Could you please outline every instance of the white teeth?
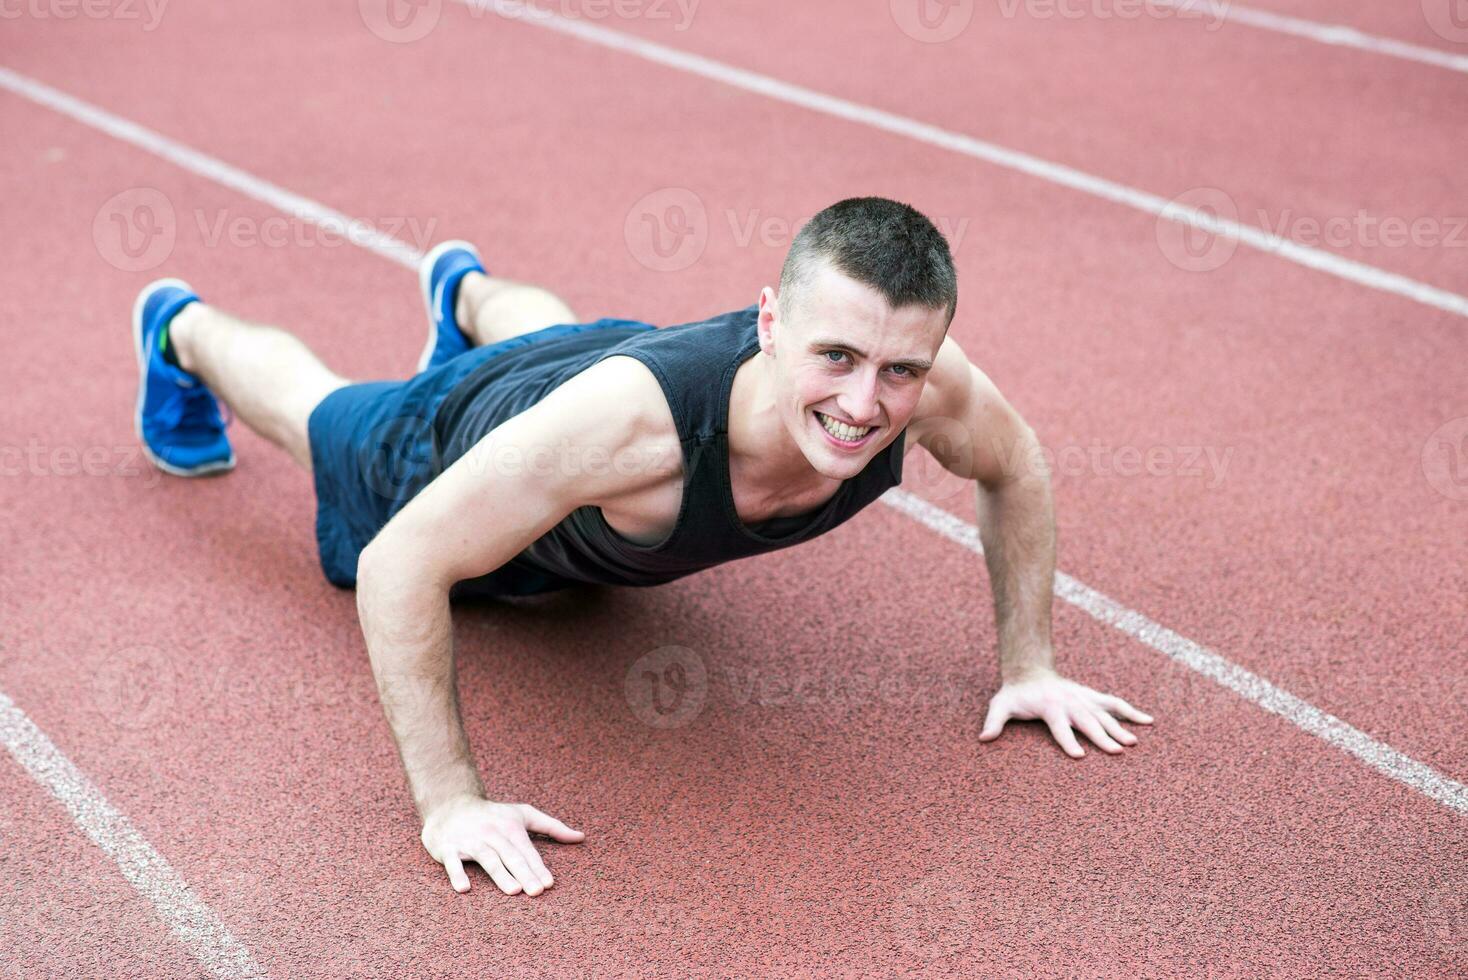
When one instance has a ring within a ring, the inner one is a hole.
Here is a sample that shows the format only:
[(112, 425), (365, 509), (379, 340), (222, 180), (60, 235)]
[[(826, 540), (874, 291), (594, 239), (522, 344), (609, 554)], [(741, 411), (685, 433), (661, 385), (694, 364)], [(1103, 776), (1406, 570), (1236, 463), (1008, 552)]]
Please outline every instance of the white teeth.
[(825, 429), (838, 439), (847, 442), (855, 442), (865, 437), (872, 427), (854, 427), (830, 418), (822, 413), (816, 412), (817, 417)]

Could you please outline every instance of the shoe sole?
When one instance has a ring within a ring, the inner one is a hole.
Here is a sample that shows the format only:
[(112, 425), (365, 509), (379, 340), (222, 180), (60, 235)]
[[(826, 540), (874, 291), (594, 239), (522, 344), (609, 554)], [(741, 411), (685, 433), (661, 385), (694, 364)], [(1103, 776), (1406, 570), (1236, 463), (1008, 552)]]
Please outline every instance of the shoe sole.
[(148, 445), (143, 435), (142, 417), (146, 393), (146, 368), (143, 352), (143, 314), (147, 298), (160, 288), (167, 286), (178, 287), (192, 294), (195, 290), (187, 282), (174, 278), (165, 278), (153, 282), (140, 291), (135, 301), (132, 316), (132, 330), (136, 362), (139, 370), (138, 393), (135, 410), (135, 430), (145, 455), (157, 468), (169, 474), (184, 477), (195, 477), (234, 469), (236, 460), (232, 449), (228, 460), (204, 464), (190, 469), (178, 467), (156, 456)]
[(432, 270), (441, 256), (451, 250), (462, 249), (471, 253), (483, 268), (483, 258), (472, 243), (460, 240), (453, 240), (440, 243), (431, 250), (420, 263), (419, 269), (420, 289), (428, 322), (428, 334), (427, 341), (418, 360), (416, 371), (420, 373), (426, 369), (437, 343), (438, 335), (433, 299), (432, 278)]

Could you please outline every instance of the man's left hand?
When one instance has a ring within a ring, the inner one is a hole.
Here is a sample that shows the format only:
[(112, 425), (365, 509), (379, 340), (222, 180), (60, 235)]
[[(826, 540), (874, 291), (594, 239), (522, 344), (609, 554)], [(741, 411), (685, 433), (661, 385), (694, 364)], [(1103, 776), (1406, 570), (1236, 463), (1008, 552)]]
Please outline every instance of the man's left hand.
[(1073, 729), (1085, 734), (1096, 746), (1109, 753), (1120, 753), (1123, 747), (1136, 744), (1136, 736), (1122, 726), (1118, 717), (1137, 724), (1151, 724), (1154, 719), (1119, 698), (1099, 692), (1064, 678), (1052, 671), (1046, 671), (1015, 682), (1005, 683), (991, 701), (980, 739), (985, 742), (997, 738), (1008, 720), (1043, 720), (1062, 749), (1074, 759), (1085, 755)]

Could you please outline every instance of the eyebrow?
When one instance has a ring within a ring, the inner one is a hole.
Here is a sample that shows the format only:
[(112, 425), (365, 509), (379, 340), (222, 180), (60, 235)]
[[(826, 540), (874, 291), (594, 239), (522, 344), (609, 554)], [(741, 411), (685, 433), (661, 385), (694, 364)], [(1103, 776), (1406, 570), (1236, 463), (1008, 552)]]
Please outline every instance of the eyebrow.
[[(845, 341), (830, 339), (816, 339), (811, 342), (812, 348), (833, 348), (845, 350), (865, 360), (869, 355)], [(912, 369), (927, 371), (932, 368), (932, 361), (925, 358), (903, 358), (890, 363), (908, 367)]]

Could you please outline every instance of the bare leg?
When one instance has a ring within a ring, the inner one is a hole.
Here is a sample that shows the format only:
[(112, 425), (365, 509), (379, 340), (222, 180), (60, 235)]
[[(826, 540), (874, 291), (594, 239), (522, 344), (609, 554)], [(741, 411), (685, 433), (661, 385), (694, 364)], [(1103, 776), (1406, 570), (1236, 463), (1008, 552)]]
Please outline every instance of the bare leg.
[(455, 311), (457, 324), (476, 346), (482, 346), (558, 324), (576, 323), (575, 315), (565, 302), (549, 291), (536, 286), (470, 272), (460, 282)]
[(169, 341), (182, 368), (198, 376), (249, 428), (288, 451), (309, 473), (311, 467), (307, 423), (310, 413), (327, 394), (349, 383), (325, 367), (299, 339), (279, 328), (248, 323), (197, 301), (185, 307), (169, 325)]

